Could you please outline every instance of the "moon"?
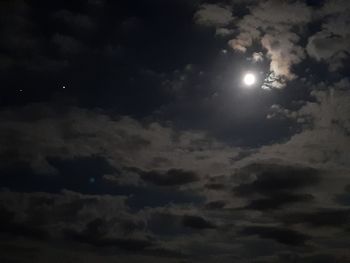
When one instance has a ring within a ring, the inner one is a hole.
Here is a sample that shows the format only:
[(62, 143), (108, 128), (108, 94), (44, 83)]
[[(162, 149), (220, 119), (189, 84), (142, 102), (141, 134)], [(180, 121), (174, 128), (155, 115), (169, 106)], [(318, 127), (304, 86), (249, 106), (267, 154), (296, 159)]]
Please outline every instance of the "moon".
[(246, 73), (244, 76), (243, 81), (246, 86), (251, 86), (255, 84), (256, 82), (256, 78), (254, 74), (250, 73)]

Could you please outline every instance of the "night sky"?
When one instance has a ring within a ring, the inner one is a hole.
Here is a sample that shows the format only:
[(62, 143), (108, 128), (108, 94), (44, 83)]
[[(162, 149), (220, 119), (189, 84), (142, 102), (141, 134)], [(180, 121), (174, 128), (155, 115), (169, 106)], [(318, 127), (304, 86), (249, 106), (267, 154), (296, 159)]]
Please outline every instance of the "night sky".
[(233, 263), (350, 263), (350, 154), (350, 0), (305, 1), (289, 0), (73, 0), (1, 0), (0, 8), (0, 263), (158, 263)]

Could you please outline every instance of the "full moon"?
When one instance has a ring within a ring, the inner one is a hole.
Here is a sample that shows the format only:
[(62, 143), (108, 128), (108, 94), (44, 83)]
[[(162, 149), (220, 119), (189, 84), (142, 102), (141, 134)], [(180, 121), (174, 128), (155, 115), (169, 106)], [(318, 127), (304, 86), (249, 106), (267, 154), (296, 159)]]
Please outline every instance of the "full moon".
[(250, 86), (254, 84), (255, 84), (256, 80), (256, 79), (255, 75), (251, 73), (247, 73), (247, 75), (246, 73), (243, 79), (244, 84), (248, 86)]

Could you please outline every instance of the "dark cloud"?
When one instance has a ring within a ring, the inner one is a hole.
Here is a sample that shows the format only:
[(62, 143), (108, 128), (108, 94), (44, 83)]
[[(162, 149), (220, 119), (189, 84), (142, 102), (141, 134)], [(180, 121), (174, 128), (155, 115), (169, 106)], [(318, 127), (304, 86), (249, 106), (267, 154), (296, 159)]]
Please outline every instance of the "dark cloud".
[(313, 263), (320, 262), (324, 263), (343, 262), (349, 262), (349, 257), (345, 254), (341, 254), (337, 255), (319, 252), (320, 253), (312, 253), (308, 255), (304, 256), (300, 254), (296, 253), (282, 253), (282, 252), (272, 258), (266, 259), (267, 260), (256, 261), (256, 263), (264, 262), (269, 263)]
[(44, 229), (39, 227), (39, 226), (31, 224), (30, 222), (21, 223), (19, 222), (15, 222), (15, 213), (10, 210), (6, 208), (1, 206), (0, 209), (1, 214), (0, 227), (0, 233), (4, 233), (17, 237), (24, 237), (31, 238), (39, 240), (44, 240), (48, 238), (49, 238), (49, 233)]
[(217, 227), (212, 223), (201, 217), (197, 216), (185, 215), (183, 218), (183, 225), (186, 227), (188, 227), (196, 229), (209, 229)]
[[(109, 165), (106, 159), (97, 156), (95, 157), (78, 157), (66, 160), (54, 158), (48, 158), (47, 161), (55, 172), (54, 174), (46, 173), (39, 175), (35, 170), (31, 169), (30, 163), (16, 162), (1, 168), (2, 175), (0, 181), (3, 186), (14, 190), (25, 191), (44, 191), (57, 193), (63, 189), (68, 189), (74, 191), (79, 191), (85, 193), (109, 193), (116, 189), (110, 186), (108, 188), (102, 177), (106, 174), (117, 172), (118, 171)], [(22, 178), (23, 173), (26, 173), (26, 178)], [(16, 156), (12, 156), (12, 158), (16, 158)]]
[(225, 207), (226, 203), (226, 202), (222, 200), (217, 200), (219, 201), (213, 201), (205, 204), (205, 208), (208, 209), (216, 210), (217, 209), (221, 209)]
[(20, 237), (29, 238), (40, 241), (41, 240), (48, 242), (57, 242), (62, 241), (88, 244), (98, 248), (117, 248), (126, 251), (137, 252), (149, 254), (175, 257), (180, 256), (181, 253), (164, 248), (152, 237), (147, 234), (145, 221), (131, 214), (124, 202), (126, 198), (119, 196), (83, 195), (72, 192), (64, 191), (60, 194), (35, 193), (29, 194), (10, 192), (1, 192), (1, 213), (2, 211), (0, 234), (8, 234), (14, 237)]
[(46, 55), (47, 48), (46, 44), (48, 41), (46, 37), (38, 33), (38, 25), (30, 18), (35, 14), (35, 10), (25, 1), (18, 1), (4, 2), (1, 8), (1, 15), (2, 25), (0, 28), (0, 33), (2, 40), (0, 45), (2, 50), (0, 54), (3, 58), (0, 63), (2, 69), (7, 70), (17, 68), (24, 68), (30, 70), (56, 70), (63, 67), (65, 62), (50, 55)]
[(254, 174), (255, 179), (250, 183), (240, 185), (234, 188), (235, 194), (241, 196), (248, 196), (256, 194), (260, 194), (268, 196), (273, 195), (279, 192), (301, 189), (308, 186), (312, 186), (320, 182), (320, 176), (318, 171), (314, 169), (294, 166), (271, 164), (253, 164), (243, 168), (240, 172), (246, 174)]
[(245, 207), (246, 209), (261, 210), (270, 210), (279, 209), (287, 205), (297, 203), (302, 203), (309, 202), (313, 200), (313, 196), (309, 194), (301, 194), (281, 193), (277, 193), (279, 194), (274, 194), (269, 198), (257, 199), (253, 200)]
[(53, 15), (53, 17), (58, 19), (65, 23), (67, 26), (74, 27), (78, 30), (85, 30), (90, 31), (95, 29), (96, 25), (91, 17), (85, 14), (78, 14), (80, 13), (75, 14), (68, 10), (61, 10), (57, 12)]
[[(90, 222), (100, 222), (102, 216), (105, 221), (113, 222), (113, 218), (117, 219), (117, 215), (112, 210), (121, 209), (119, 216), (123, 213), (122, 211), (126, 208), (125, 203), (126, 198), (121, 196), (103, 196), (83, 195), (75, 192), (63, 191), (59, 194), (39, 193), (24, 193), (5, 191), (1, 191), (1, 207), (4, 212), (2, 232), (9, 232), (18, 236), (22, 236), (33, 237), (43, 239), (49, 239), (59, 238), (66, 228), (70, 227), (79, 228), (86, 225), (86, 228), (92, 233), (94, 229), (96, 236), (99, 229), (97, 224), (90, 224)], [(131, 220), (132, 216), (124, 215), (114, 222), (115, 226), (121, 222), (122, 218)], [(104, 206), (109, 207), (109, 211), (105, 210)], [(53, 225), (59, 225), (57, 228)]]
[(81, 52), (83, 52), (85, 48), (84, 45), (77, 40), (70, 36), (57, 34), (53, 36), (52, 41), (58, 48), (61, 53), (65, 55), (70, 55), (75, 54)]
[(147, 225), (152, 232), (159, 238), (166, 237), (167, 239), (173, 237), (179, 237), (179, 238), (187, 236), (188, 239), (191, 239), (191, 235), (199, 231), (210, 230), (210, 229), (214, 231), (217, 227), (214, 223), (202, 216), (197, 214), (197, 212), (190, 214), (192, 215), (187, 214), (183, 215), (183, 214), (188, 212), (185, 208), (185, 210), (178, 209), (174, 207), (173, 209), (159, 208), (149, 211), (149, 218), (147, 222)]
[(300, 246), (305, 245), (305, 242), (311, 238), (308, 236), (293, 230), (288, 229), (284, 228), (274, 227), (269, 227), (251, 226), (253, 227), (248, 227), (244, 228), (241, 232), (242, 235), (257, 235), (262, 238), (271, 239), (272, 239), (283, 244), (289, 245), (292, 246)]
[(221, 183), (208, 183), (204, 186), (207, 188), (213, 190), (221, 190), (226, 188), (226, 185), (225, 185)]
[(334, 199), (336, 199), (334, 200), (340, 204), (348, 206), (350, 206), (350, 185), (347, 185), (345, 188), (345, 189), (344, 193), (337, 194)]
[(190, 171), (186, 171), (178, 169), (172, 169), (170, 170), (169, 170), (164, 173), (155, 171), (143, 172), (141, 174), (141, 178), (146, 181), (156, 185), (163, 186), (173, 186), (186, 184), (194, 182), (199, 180), (199, 178), (194, 172)]
[(342, 227), (347, 226), (350, 218), (350, 210), (330, 209), (323, 209), (321, 210), (309, 213), (302, 213), (286, 214), (283, 218), (283, 222), (290, 224), (306, 224), (310, 225), (314, 227)]
[[(64, 233), (66, 239), (83, 243), (87, 243), (97, 247), (117, 247), (121, 248), (125, 250), (137, 252), (138, 251), (142, 251), (151, 246), (155, 244), (150, 240), (144, 239), (133, 239), (113, 238), (105, 237), (106, 233), (102, 233), (100, 232), (103, 227), (102, 222), (98, 219), (97, 219), (87, 224), (86, 228), (81, 232), (77, 232), (73, 230), (65, 230)], [(108, 231), (107, 229), (104, 231)]]

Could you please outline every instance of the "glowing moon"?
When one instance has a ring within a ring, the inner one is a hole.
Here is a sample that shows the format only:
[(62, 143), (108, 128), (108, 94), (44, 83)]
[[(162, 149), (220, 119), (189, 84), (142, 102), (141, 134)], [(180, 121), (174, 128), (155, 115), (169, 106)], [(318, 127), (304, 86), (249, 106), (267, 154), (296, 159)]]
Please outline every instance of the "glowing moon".
[(256, 79), (255, 75), (251, 73), (247, 73), (247, 75), (246, 73), (243, 79), (244, 84), (248, 86), (252, 86), (254, 83), (255, 85)]

